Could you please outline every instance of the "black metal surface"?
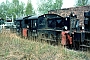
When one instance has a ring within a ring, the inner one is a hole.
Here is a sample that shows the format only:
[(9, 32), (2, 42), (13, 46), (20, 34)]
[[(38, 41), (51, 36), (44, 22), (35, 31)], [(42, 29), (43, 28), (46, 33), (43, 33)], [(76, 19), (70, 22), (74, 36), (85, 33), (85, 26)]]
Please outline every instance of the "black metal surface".
[(86, 12), (84, 12), (84, 19), (85, 31), (90, 31), (90, 11)]
[(84, 42), (85, 38), (85, 32), (74, 32), (74, 41), (78, 41), (79, 43)]
[[(48, 28), (46, 29), (50, 28), (55, 29), (53, 28), (61, 28), (62, 26), (61, 20), (62, 22), (63, 18), (61, 16), (54, 14), (45, 14), (40, 16), (39, 15), (38, 22), (38, 29)], [(60, 26), (61, 26), (61, 27), (60, 27)]]
[(86, 12), (84, 12), (84, 16), (86, 17), (90, 17), (90, 11)]

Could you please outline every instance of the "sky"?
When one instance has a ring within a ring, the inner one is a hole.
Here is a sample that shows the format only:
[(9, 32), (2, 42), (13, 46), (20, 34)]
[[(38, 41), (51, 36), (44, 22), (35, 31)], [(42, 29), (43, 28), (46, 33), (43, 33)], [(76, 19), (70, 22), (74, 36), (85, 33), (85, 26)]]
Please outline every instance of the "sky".
[[(63, 0), (63, 3), (62, 8), (65, 8), (74, 7), (76, 1), (74, 0)], [(34, 7), (35, 10), (37, 6), (37, 1), (39, 0), (31, 0)], [(26, 4), (28, 0), (19, 0), (25, 3)], [(7, 0), (0, 0), (0, 3), (4, 1), (5, 2)], [(11, 1), (13, 0), (8, 0)]]
[(75, 5), (76, 0), (63, 0), (63, 3), (62, 8), (68, 8), (76, 6)]

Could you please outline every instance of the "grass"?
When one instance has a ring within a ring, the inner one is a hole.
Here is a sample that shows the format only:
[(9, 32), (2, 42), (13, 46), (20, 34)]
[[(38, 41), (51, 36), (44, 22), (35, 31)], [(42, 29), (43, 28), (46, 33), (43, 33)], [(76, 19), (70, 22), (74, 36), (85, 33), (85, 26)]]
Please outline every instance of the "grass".
[(86, 52), (78, 51), (71, 50), (64, 48), (61, 46), (52, 46), (45, 43), (42, 43), (29, 40), (20, 38), (21, 37), (17, 37), (15, 34), (9, 33), (3, 33), (1, 34), (0, 35), (0, 60), (90, 60), (90, 53), (89, 55), (90, 52)]

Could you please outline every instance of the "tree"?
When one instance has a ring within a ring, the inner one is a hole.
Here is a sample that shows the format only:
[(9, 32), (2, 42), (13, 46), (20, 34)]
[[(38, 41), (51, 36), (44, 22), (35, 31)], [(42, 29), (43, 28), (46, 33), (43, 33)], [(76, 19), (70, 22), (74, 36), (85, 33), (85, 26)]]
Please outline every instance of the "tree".
[(53, 1), (49, 0), (43, 0), (39, 2), (38, 3), (38, 11), (43, 14), (48, 12), (50, 10), (61, 9), (62, 5), (62, 0), (51, 0)]
[(11, 12), (15, 15), (19, 16), (19, 8), (18, 10), (19, 4), (19, 0), (12, 0), (12, 4), (13, 10), (12, 8), (13, 11)]
[(14, 18), (15, 20), (16, 16), (20, 17), (21, 15), (22, 17), (24, 12), (23, 11), (25, 7), (24, 8), (25, 4), (24, 3), (19, 1), (20, 0), (12, 0), (11, 4), (8, 6), (10, 7), (9, 12)]
[(88, 4), (88, 0), (77, 0), (76, 5), (77, 6), (84, 6)]
[(25, 6), (24, 8), (25, 5), (22, 1), (17, 8), (18, 8), (18, 10), (19, 16), (23, 16), (24, 14)]
[(9, 0), (6, 0), (6, 2), (2, 2), (0, 5), (0, 14), (1, 12), (0, 17), (6, 19), (6, 16), (11, 18), (13, 16), (15, 20), (16, 16), (19, 17), (24, 16), (26, 13), (26, 15), (30, 15), (35, 14), (35, 10), (34, 12), (33, 7), (30, 0), (28, 0), (28, 2), (26, 8), (24, 3), (19, 1), (20, 0), (12, 0), (12, 2), (9, 2)]
[(0, 11), (1, 15), (0, 13), (0, 18), (4, 18), (5, 19), (8, 8), (6, 4), (3, 2), (0, 4)]
[(53, 6), (54, 11), (56, 9), (61, 9), (63, 3), (62, 0), (55, 0), (55, 2)]
[(25, 13), (27, 14), (25, 15), (31, 15), (35, 12), (33, 12), (33, 7), (31, 1), (32, 0), (28, 0)]

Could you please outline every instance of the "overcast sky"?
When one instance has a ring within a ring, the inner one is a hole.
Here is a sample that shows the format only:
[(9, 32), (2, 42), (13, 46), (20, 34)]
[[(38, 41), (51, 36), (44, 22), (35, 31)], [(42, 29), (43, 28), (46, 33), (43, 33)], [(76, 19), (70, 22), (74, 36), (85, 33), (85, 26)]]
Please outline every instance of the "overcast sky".
[(75, 5), (76, 0), (63, 0), (63, 3), (62, 8), (65, 8), (74, 7)]
[[(76, 1), (74, 0), (63, 0), (63, 3), (62, 8), (66, 8), (73, 7), (74, 6)], [(37, 5), (36, 4), (38, 0), (31, 0), (35, 9), (36, 9)], [(19, 0), (25, 3), (26, 4), (28, 0)], [(7, 0), (0, 0), (0, 3), (4, 1), (5, 2)], [(8, 0), (11, 1), (13, 0)]]

